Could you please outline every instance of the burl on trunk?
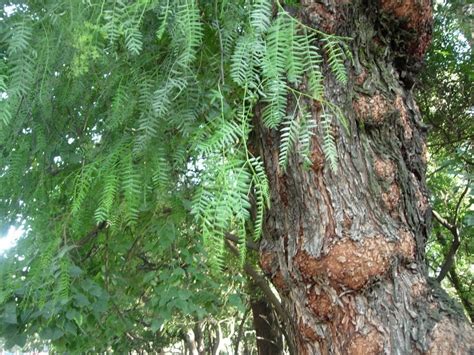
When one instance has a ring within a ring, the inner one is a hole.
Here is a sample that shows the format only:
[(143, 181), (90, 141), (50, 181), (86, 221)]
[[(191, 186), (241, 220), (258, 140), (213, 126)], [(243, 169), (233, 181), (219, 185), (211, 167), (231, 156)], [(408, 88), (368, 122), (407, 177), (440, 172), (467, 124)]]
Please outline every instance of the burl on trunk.
[[(425, 269), (424, 252), (431, 216), (425, 181), (426, 153), (425, 130), (412, 94), (413, 78), (429, 43), (432, 23), (431, 4), (429, 0), (393, 0), (359, 1), (330, 0), (320, 2), (304, 1), (299, 16), (305, 23), (329, 32), (352, 37), (353, 62), (349, 64), (350, 82), (344, 87), (338, 85), (327, 69), (325, 82), (326, 98), (341, 108), (350, 123), (350, 134), (345, 133), (337, 121), (333, 121), (339, 159), (337, 172), (330, 169), (321, 148), (322, 130), (319, 126), (312, 142), (312, 167), (305, 170), (301, 157), (293, 155), (285, 172), (278, 165), (279, 133), (256, 122), (257, 130), (255, 144), (264, 160), (271, 187), (271, 209), (267, 212), (260, 252), (262, 268), (276, 287), (293, 321), (292, 332), (298, 354), (467, 354), (472, 351), (473, 333), (462, 314), (437, 286), (430, 283)], [(320, 122), (321, 106), (316, 102), (309, 102), (315, 121)]]

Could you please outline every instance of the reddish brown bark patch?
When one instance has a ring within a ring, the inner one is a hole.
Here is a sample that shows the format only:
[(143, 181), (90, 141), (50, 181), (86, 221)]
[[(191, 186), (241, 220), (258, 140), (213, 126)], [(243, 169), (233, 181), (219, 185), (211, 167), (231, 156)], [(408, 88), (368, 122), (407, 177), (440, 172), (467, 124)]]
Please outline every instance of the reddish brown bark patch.
[(281, 175), (280, 173), (277, 182), (278, 180), (278, 194), (279, 192), (280, 199), (284, 206), (288, 206), (288, 201), (287, 184), (287, 180), (286, 175)]
[[(332, 246), (325, 256), (318, 258), (314, 258), (309, 253), (304, 250), (299, 250), (294, 259), (294, 264), (300, 272), (302, 278), (309, 284), (313, 283), (316, 277), (327, 277), (333, 287), (339, 288), (341, 287), (353, 290), (360, 290), (372, 280), (385, 274), (390, 267), (392, 260), (396, 257), (411, 261), (415, 259), (415, 255), (416, 247), (414, 235), (409, 230), (401, 229), (399, 232), (399, 238), (398, 242), (392, 242), (382, 235), (377, 235), (368, 237), (361, 242), (356, 242), (350, 239), (345, 239)], [(318, 304), (326, 302), (319, 300), (319, 293), (310, 294), (311, 298), (310, 303)]]
[(407, 140), (411, 139), (413, 134), (413, 130), (409, 122), (409, 117), (407, 109), (405, 105), (401, 96), (397, 96), (395, 101), (394, 104), (396, 109), (398, 110), (400, 117), (399, 117), (401, 125), (403, 126), (404, 132), (404, 138)]
[(323, 271), (320, 265), (321, 261), (319, 261), (315, 258), (310, 255), (304, 250), (300, 249), (294, 258), (294, 262), (304, 280), (309, 281), (313, 280), (318, 274)]
[(276, 260), (276, 256), (273, 252), (267, 251), (264, 251), (260, 252), (260, 264), (263, 271), (266, 275), (270, 275), (273, 274), (275, 268)]
[(399, 204), (400, 198), (400, 188), (395, 182), (391, 184), (389, 188), (386, 192), (382, 193), (382, 199), (386, 208), (390, 211), (392, 211), (396, 210)]
[(272, 278), (272, 282), (273, 284), (278, 290), (279, 291), (283, 293), (287, 293), (289, 289), (288, 286), (288, 285), (281, 271), (279, 269)]
[(315, 342), (320, 340), (319, 336), (317, 334), (312, 327), (304, 322), (304, 320), (300, 319), (298, 326), (299, 334), (301, 334), (302, 338), (307, 341), (311, 342)]
[(362, 86), (365, 82), (367, 78), (368, 74), (367, 70), (363, 67), (362, 66), (362, 71), (357, 75), (356, 75), (355, 79), (355, 83), (360, 86)]
[(427, 288), (426, 283), (426, 282), (420, 280), (420, 281), (413, 283), (411, 287), (411, 293), (414, 298), (425, 297), (426, 297)]
[(351, 340), (347, 350), (347, 354), (354, 355), (377, 355), (382, 353), (383, 347), (382, 337), (377, 331), (373, 330), (366, 335), (359, 334), (354, 336)]
[(383, 275), (389, 268), (389, 262), (393, 249), (383, 236), (368, 237), (361, 244), (348, 239), (342, 241), (332, 247), (326, 256), (318, 260), (312, 257), (305, 251), (299, 250), (294, 261), (301, 273), (304, 279), (311, 279), (318, 275), (326, 275), (335, 286), (342, 286), (350, 289), (357, 290), (361, 289), (372, 277)]
[(390, 183), (394, 181), (395, 175), (396, 167), (394, 162), (388, 159), (382, 159), (377, 157), (374, 164), (375, 168), (375, 172), (377, 176), (381, 179)]
[(356, 117), (360, 122), (365, 122), (375, 124), (381, 124), (384, 120), (387, 114), (391, 109), (391, 105), (389, 105), (386, 99), (380, 94), (377, 94), (371, 97), (364, 95), (360, 96), (353, 101), (353, 106)]
[(330, 297), (325, 293), (321, 291), (315, 287), (312, 287), (308, 293), (307, 300), (307, 307), (321, 320), (326, 321), (332, 319), (333, 315), (333, 309), (334, 305)]
[(329, 33), (335, 33), (337, 26), (338, 19), (334, 12), (330, 11), (324, 4), (318, 3), (312, 3), (307, 7), (306, 12), (308, 16), (312, 23), (324, 32)]
[(314, 172), (317, 173), (321, 171), (324, 166), (324, 155), (320, 146), (318, 139), (316, 135), (313, 135), (311, 145), (311, 157), (310, 159), (312, 163), (311, 167)]
[(380, 0), (382, 10), (392, 14), (398, 18), (405, 21), (406, 27), (413, 29), (419, 28), (423, 24), (431, 19), (432, 15), (431, 5), (430, 0)]
[(415, 238), (412, 232), (402, 227), (399, 231), (399, 247), (398, 245), (399, 252), (403, 258), (409, 261), (411, 261), (415, 260), (416, 252), (416, 247)]
[(423, 213), (425, 213), (429, 205), (427, 196), (421, 191), (421, 187), (419, 181), (413, 173), (411, 173), (410, 178), (411, 176), (411, 181), (414, 187), (415, 191), (416, 201), (418, 209)]
[(392, 15), (402, 21), (404, 29), (412, 30), (416, 34), (412, 42), (408, 44), (408, 48), (409, 54), (418, 59), (421, 59), (424, 55), (431, 40), (432, 16), (431, 0), (380, 0), (380, 6), (383, 11)]
[(333, 247), (325, 258), (325, 266), (328, 271), (328, 275), (330, 279), (350, 289), (357, 290), (361, 289), (373, 277), (382, 275), (389, 269), (389, 261), (391, 254), (391, 249), (383, 236), (367, 238), (363, 243), (357, 243), (351, 240), (345, 240), (337, 244)]

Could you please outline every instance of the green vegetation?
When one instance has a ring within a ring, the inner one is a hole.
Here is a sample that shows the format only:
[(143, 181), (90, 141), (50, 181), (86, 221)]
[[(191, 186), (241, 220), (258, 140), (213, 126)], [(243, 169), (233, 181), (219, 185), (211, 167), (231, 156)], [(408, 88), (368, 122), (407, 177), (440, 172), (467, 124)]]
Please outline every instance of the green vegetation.
[(418, 100), (423, 118), (430, 129), (428, 148), (429, 157), (428, 184), (432, 193), (431, 203), (433, 210), (433, 228), (427, 249), (427, 257), (431, 274), (444, 284), (462, 303), (471, 320), (474, 321), (474, 258), (474, 192), (472, 188), (474, 160), (473, 79), (472, 35), (470, 25), (473, 16), (463, 10), (462, 2), (450, 2), (450, 4), (439, 5), (436, 12), (433, 45), (428, 54), (418, 90)]

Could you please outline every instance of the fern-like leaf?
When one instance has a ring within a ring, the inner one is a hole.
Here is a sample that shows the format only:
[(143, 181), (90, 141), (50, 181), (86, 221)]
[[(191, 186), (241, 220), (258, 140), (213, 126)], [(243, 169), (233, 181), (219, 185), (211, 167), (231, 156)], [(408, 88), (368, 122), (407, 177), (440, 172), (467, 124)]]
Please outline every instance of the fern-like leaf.
[(8, 47), (7, 54), (11, 56), (23, 53), (29, 49), (32, 35), (32, 29), (27, 23), (23, 21), (23, 22), (14, 23), (11, 31), (9, 31), (10, 36), (7, 41)]
[(134, 225), (138, 218), (141, 189), (141, 185), (140, 176), (135, 166), (134, 166), (131, 152), (129, 152), (122, 158), (120, 173), (121, 186), (124, 195), (125, 221), (125, 225)]
[(262, 230), (264, 219), (264, 213), (265, 209), (269, 207), (270, 198), (269, 187), (268, 179), (265, 173), (262, 161), (259, 157), (251, 157), (250, 162), (254, 173), (252, 177), (255, 194), (256, 204), (256, 214), (254, 224), (254, 229), (253, 236), (254, 240), (258, 240), (262, 234)]
[(104, 29), (107, 35), (108, 41), (112, 44), (116, 43), (123, 32), (123, 18), (126, 11), (127, 6), (123, 0), (109, 0), (112, 4), (111, 8), (105, 9), (104, 14), (105, 24)]
[(143, 42), (142, 38), (143, 36), (139, 29), (137, 24), (132, 23), (130, 26), (125, 28), (125, 40), (126, 46), (129, 51), (132, 55), (136, 55), (140, 54), (141, 50), (142, 50)]
[(347, 82), (347, 72), (346, 68), (344, 64), (345, 58), (345, 54), (344, 50), (338, 40), (330, 36), (326, 36), (321, 40), (326, 43), (323, 46), (328, 56), (328, 61), (329, 65), (337, 80), (345, 85)]
[(107, 124), (107, 130), (113, 130), (117, 128), (123, 124), (130, 116), (133, 110), (134, 101), (130, 94), (129, 86), (125, 84), (121, 84), (118, 88), (112, 100), (112, 105), (110, 115)]
[(258, 33), (264, 33), (270, 26), (272, 10), (273, 1), (269, 0), (255, 0), (252, 9), (250, 17), (250, 22), (254, 30)]
[(72, 203), (72, 211), (73, 215), (77, 215), (80, 210), (85, 199), (90, 190), (92, 182), (96, 174), (97, 170), (95, 164), (91, 164), (85, 166), (77, 177), (74, 184), (74, 193)]
[(119, 183), (119, 179), (113, 165), (107, 173), (103, 181), (103, 189), (98, 208), (96, 210), (94, 216), (98, 224), (104, 221), (108, 221), (111, 214), (112, 207), (117, 196)]
[(312, 119), (310, 112), (306, 112), (302, 114), (301, 120), (300, 129), (298, 133), (298, 139), (299, 153), (303, 159), (303, 164), (305, 168), (309, 167), (313, 164), (310, 159), (311, 149), (311, 138), (314, 134), (314, 129), (316, 128), (316, 124), (314, 119)]
[(160, 14), (158, 19), (160, 23), (159, 27), (156, 33), (156, 37), (158, 41), (161, 40), (165, 32), (168, 25), (168, 20), (171, 14), (172, 10), (172, 9), (170, 5), (170, 0), (167, 0), (165, 6), (161, 8)]
[(3, 125), (7, 126), (10, 122), (12, 117), (11, 114), (10, 101), (5, 99), (0, 99), (0, 121)]
[(310, 34), (306, 32), (305, 35), (301, 36), (299, 39), (302, 43), (305, 49), (305, 60), (307, 64), (306, 71), (308, 79), (308, 86), (312, 97), (316, 100), (321, 101), (323, 98), (324, 87), (323, 84), (323, 75), (321, 69), (322, 58), (319, 53), (319, 49), (314, 45), (315, 39), (314, 35)]
[(291, 38), (292, 32), (288, 18), (286, 16), (277, 18), (271, 26), (266, 39), (266, 49), (262, 64), (262, 72), (264, 80), (265, 90), (265, 100), (268, 104), (263, 112), (263, 122), (270, 128), (276, 128), (284, 118), (286, 111), (287, 99), (286, 101), (287, 88), (285, 75), (287, 59), (290, 51), (290, 46), (289, 39)]
[(177, 28), (175, 39), (179, 45), (179, 49), (180, 53), (176, 62), (177, 65), (185, 71), (189, 70), (189, 66), (196, 58), (196, 54), (202, 40), (203, 34), (202, 24), (200, 19), (199, 10), (194, 0), (184, 0), (184, 3), (177, 6), (176, 18)]
[(152, 176), (153, 187), (160, 189), (165, 189), (169, 186), (171, 178), (171, 168), (169, 164), (169, 159), (167, 159), (167, 155), (163, 147), (158, 147), (155, 152), (152, 163), (152, 167), (153, 171)]
[(259, 73), (258, 71), (261, 64), (261, 57), (264, 50), (264, 44), (260, 37), (256, 36), (252, 33), (251, 33), (239, 38), (232, 56), (232, 62), (230, 75), (235, 82), (240, 86), (244, 88), (257, 89), (259, 82)]
[(307, 37), (299, 33), (298, 23), (295, 20), (291, 19), (289, 21), (289, 32), (291, 36), (289, 40), (289, 46), (290, 44), (289, 52), (287, 58), (286, 67), (288, 79), (289, 82), (297, 86), (301, 81), (304, 75), (305, 69), (308, 63), (305, 56), (306, 54), (306, 45), (308, 40)]
[(287, 117), (284, 122), (281, 131), (281, 137), (279, 159), (279, 164), (281, 168), (285, 171), (287, 167), (289, 157), (294, 150), (296, 144), (298, 140), (299, 130), (300, 132), (300, 127), (296, 113), (292, 115)]
[(241, 127), (232, 121), (223, 120), (217, 120), (215, 124), (211, 125), (210, 129), (212, 133), (207, 134), (203, 137), (198, 139), (197, 149), (202, 152), (206, 154), (210, 154), (215, 152), (229, 147), (235, 144), (239, 139), (242, 135)]
[(323, 148), (326, 158), (330, 165), (332, 171), (337, 173), (337, 164), (338, 158), (336, 144), (331, 123), (332, 123), (332, 116), (326, 113), (321, 115), (321, 121), (323, 132)]

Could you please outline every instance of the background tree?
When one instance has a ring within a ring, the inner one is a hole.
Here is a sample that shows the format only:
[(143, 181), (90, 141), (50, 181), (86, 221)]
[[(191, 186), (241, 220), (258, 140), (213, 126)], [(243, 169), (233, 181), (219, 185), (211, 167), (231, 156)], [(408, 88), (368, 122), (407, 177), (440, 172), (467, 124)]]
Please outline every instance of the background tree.
[(466, 5), (456, 1), (444, 4), (438, 4), (436, 10), (433, 45), (427, 55), (426, 62), (417, 91), (418, 100), (424, 121), (431, 127), (428, 144), (429, 158), (428, 185), (432, 193), (431, 203), (433, 207), (434, 227), (428, 243), (427, 254), (432, 272), (439, 282), (446, 279), (457, 294), (472, 322), (474, 318), (472, 301), (474, 294), (472, 281), (474, 277), (472, 273), (473, 236), (472, 185), (473, 153), (473, 134), (474, 130), (472, 112), (473, 105), (472, 72), (473, 61), (472, 56), (472, 13)]
[[(253, 1), (85, 1), (81, 2), (31, 1), (11, 2), (3, 9), (0, 120), (2, 124), (1, 218), (4, 225), (24, 223), (26, 234), (2, 265), (1, 331), (11, 343), (22, 343), (37, 333), (59, 351), (154, 350), (183, 339), (190, 353), (202, 350), (203, 345), (217, 353), (233, 333), (238, 345), (246, 321), (235, 333), (235, 321), (225, 322), (226, 316), (242, 310), (242, 278), (221, 273), (239, 266), (229, 253), (237, 253), (242, 266), (263, 291), (269, 288), (254, 271), (245, 247), (262, 235), (259, 261), (284, 301), (265, 293), (277, 312), (290, 348), (299, 353), (350, 352), (378, 353), (383, 349), (401, 353), (454, 351), (467, 354), (473, 334), (454, 305), (426, 281), (424, 250), (430, 219), (424, 175), (424, 128), (412, 96), (413, 76), (429, 43), (431, 24), (430, 2), (409, 1), (403, 6), (396, 1), (333, 3)], [(207, 329), (208, 339), (200, 334)]]

